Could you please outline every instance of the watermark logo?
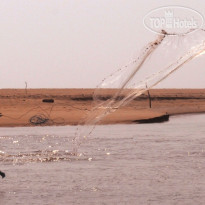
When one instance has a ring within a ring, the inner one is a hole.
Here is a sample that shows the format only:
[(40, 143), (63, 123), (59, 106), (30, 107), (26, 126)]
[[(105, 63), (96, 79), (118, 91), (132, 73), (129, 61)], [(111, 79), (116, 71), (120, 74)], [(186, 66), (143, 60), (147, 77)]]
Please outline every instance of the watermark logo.
[(204, 22), (204, 18), (199, 12), (194, 10), (190, 8), (177, 6), (170, 6), (168, 7), (163, 7), (155, 9), (151, 11), (144, 17), (143, 22), (145, 27), (153, 32), (157, 33), (161, 33), (162, 29), (163, 30), (170, 34), (175, 35), (188, 33), (193, 31), (202, 27)]

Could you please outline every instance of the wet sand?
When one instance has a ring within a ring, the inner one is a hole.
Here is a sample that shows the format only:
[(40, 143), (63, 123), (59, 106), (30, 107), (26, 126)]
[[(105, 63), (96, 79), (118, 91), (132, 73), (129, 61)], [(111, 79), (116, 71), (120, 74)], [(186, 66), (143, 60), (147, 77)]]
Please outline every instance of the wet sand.
[[(30, 121), (33, 116), (40, 115), (48, 119), (43, 125), (74, 125), (81, 124), (93, 105), (92, 95), (94, 91), (93, 89), (30, 89), (26, 90), (22, 89), (0, 89), (0, 127), (30, 126), (34, 126)], [(148, 119), (165, 115), (166, 114), (173, 115), (191, 113), (200, 113), (205, 112), (205, 89), (154, 89), (150, 91), (152, 102), (152, 108), (149, 108), (148, 94), (144, 94), (134, 100), (124, 107), (120, 108), (115, 112), (109, 115), (99, 123), (103, 124), (136, 123), (133, 121), (144, 119)], [(105, 98), (112, 94), (114, 90), (103, 90), (102, 95)], [(46, 103), (42, 101), (44, 99), (53, 99), (54, 103)]]

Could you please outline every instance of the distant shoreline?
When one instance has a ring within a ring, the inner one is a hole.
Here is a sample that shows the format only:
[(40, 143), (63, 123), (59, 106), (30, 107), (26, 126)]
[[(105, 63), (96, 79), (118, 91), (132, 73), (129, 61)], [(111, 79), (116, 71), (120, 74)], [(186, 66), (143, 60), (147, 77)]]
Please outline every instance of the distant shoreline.
[[(55, 126), (60, 125), (76, 125), (81, 124), (86, 117), (93, 105), (92, 94), (93, 96), (94, 89), (18, 89), (0, 89), (0, 127), (12, 127), (37, 126), (31, 123), (32, 119), (36, 122), (37, 118), (34, 116), (44, 116), (47, 120), (45, 123), (36, 125), (43, 126), (51, 125)], [(159, 117), (167, 114), (171, 116), (174, 115), (196, 113), (205, 113), (205, 89), (154, 89), (150, 91), (152, 106), (152, 108), (149, 108), (149, 102), (147, 93), (137, 98), (124, 107), (119, 108), (117, 111), (107, 116), (100, 124), (127, 124), (136, 123), (136, 121), (141, 120)], [(108, 99), (116, 91), (112, 89), (103, 89), (100, 96), (104, 99)], [(54, 102), (43, 102), (43, 99), (52, 99)]]

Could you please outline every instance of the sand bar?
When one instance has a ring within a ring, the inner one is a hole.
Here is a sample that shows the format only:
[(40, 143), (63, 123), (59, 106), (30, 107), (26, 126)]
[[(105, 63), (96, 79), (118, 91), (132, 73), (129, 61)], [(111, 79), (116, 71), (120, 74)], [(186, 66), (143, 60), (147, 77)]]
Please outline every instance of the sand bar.
[[(0, 89), (0, 127), (30, 126), (34, 126), (30, 121), (33, 116), (40, 115), (44, 116), (49, 119), (46, 123), (41, 124), (40, 126), (47, 125), (76, 125), (81, 124), (93, 106), (92, 96), (94, 91), (93, 89), (27, 89), (29, 90), (21, 89)], [(137, 98), (125, 106), (119, 109), (115, 112), (109, 115), (99, 123), (101, 124), (134, 123), (136, 120), (153, 118), (167, 114), (172, 115), (192, 113), (201, 113), (205, 112), (205, 89), (154, 89), (150, 91), (152, 102), (152, 108), (149, 108), (149, 102), (147, 93)], [(105, 97), (110, 96), (115, 90), (102, 90), (102, 96)], [(47, 103), (43, 102), (43, 99), (53, 99), (54, 103)]]

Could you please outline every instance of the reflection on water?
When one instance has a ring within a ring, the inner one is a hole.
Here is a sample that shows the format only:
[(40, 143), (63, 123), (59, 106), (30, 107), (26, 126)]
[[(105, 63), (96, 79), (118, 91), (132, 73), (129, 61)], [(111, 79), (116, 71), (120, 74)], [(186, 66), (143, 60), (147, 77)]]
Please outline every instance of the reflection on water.
[(72, 146), (72, 141), (76, 128), (71, 126), (61, 127), (4, 128), (0, 128), (0, 156), (1, 170), (6, 172), (7, 176), (4, 180), (0, 179), (1, 186), (0, 193), (0, 204), (29, 204), (49, 204), (202, 204), (205, 200), (205, 140), (204, 136), (205, 130), (205, 115), (185, 115), (171, 118), (169, 122), (161, 124), (121, 125), (98, 126), (91, 137), (87, 141), (80, 149), (79, 156), (72, 156), (70, 153)]

